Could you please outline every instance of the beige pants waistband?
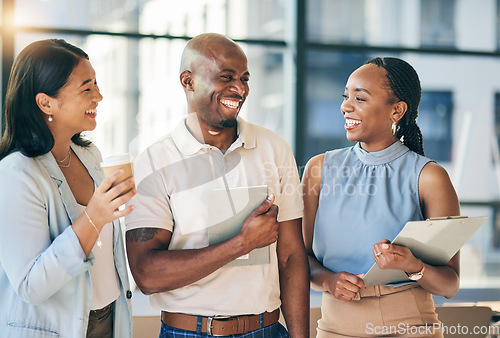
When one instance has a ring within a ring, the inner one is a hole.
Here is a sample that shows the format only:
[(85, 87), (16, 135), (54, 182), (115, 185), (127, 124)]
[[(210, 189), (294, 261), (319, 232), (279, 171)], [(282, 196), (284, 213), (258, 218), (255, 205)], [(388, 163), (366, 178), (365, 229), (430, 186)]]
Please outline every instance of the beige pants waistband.
[(364, 297), (380, 297), (384, 295), (400, 292), (407, 290), (412, 288), (419, 287), (419, 284), (411, 284), (407, 285), (396, 287), (382, 285), (368, 286), (361, 289), (353, 299), (354, 300), (359, 300)]

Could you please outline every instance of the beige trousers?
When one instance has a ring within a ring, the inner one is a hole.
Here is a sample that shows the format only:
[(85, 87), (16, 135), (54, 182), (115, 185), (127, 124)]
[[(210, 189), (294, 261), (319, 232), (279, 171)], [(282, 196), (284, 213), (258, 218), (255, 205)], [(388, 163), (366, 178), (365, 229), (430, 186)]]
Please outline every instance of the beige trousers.
[(330, 293), (324, 292), (322, 300), (322, 316), (318, 323), (317, 338), (348, 337), (443, 337), (442, 332), (431, 294), (424, 290), (419, 285), (409, 285), (396, 288), (381, 286), (366, 287), (361, 293), (359, 299), (346, 302), (335, 299)]

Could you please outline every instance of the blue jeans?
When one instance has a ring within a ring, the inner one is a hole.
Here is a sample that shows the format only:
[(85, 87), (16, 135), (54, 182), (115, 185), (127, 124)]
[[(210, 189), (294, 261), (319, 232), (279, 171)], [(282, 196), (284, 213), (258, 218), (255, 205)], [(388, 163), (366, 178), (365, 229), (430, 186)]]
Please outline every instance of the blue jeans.
[[(289, 335), (286, 329), (278, 322), (277, 323), (249, 332), (245, 334), (238, 334), (227, 336), (225, 337), (244, 338), (288, 338)], [(208, 334), (201, 332), (201, 321), (199, 319), (198, 332), (179, 329), (169, 326), (161, 322), (161, 328), (159, 338), (187, 338), (210, 337)]]

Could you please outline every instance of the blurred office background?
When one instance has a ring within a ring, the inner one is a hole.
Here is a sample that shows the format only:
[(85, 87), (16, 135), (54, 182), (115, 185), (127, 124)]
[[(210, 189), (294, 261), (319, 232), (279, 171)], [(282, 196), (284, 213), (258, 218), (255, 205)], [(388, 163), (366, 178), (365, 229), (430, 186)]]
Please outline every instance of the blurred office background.
[(248, 120), (276, 131), (291, 143), (301, 170), (310, 157), (329, 149), (347, 146), (340, 108), (343, 91), (348, 75), (365, 61), (375, 56), (397, 56), (409, 61), (420, 75), (423, 91), (418, 121), (422, 129), (426, 155), (436, 160), (448, 170), (462, 203), (462, 214), (471, 216), (488, 215), (489, 220), (462, 250), (462, 289), (456, 299), (481, 300), (500, 300), (500, 17), (500, 0), (94, 0), (1, 0), (1, 22), (2, 98), (14, 56), (31, 41), (53, 37), (62, 38), (82, 48), (90, 55), (104, 99), (99, 105), (96, 130), (88, 134), (105, 156), (125, 152), (136, 154), (175, 126), (185, 114), (185, 98), (178, 79), (180, 55), (187, 39), (203, 32), (220, 32), (240, 42), (249, 57), (251, 93), (241, 115)]

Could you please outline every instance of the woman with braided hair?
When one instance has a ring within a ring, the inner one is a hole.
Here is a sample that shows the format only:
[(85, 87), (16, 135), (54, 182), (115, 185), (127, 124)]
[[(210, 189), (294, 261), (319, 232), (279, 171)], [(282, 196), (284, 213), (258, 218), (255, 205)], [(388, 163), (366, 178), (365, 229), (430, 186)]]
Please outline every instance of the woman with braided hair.
[[(413, 67), (401, 59), (385, 57), (369, 60), (350, 75), (345, 88), (341, 110), (345, 120), (346, 135), (349, 140), (358, 142), (355, 146), (331, 151), (315, 156), (308, 162), (303, 177), (304, 202), (303, 235), (309, 258), (312, 285), (316, 289), (323, 291), (322, 316), (318, 323), (318, 337), (359, 337), (382, 336), (411, 337), (443, 337), (431, 295), (453, 297), (459, 289), (459, 252), (444, 266), (429, 265), (416, 258), (408, 248), (392, 244), (386, 239), (393, 239), (408, 221), (416, 221), (434, 217), (459, 215), (459, 201), (446, 171), (435, 162), (424, 156), (421, 133), (416, 122), (421, 94), (420, 80)], [(362, 278), (375, 261), (381, 269), (396, 269), (404, 271), (410, 278), (411, 282), (387, 285), (365, 286)]]

